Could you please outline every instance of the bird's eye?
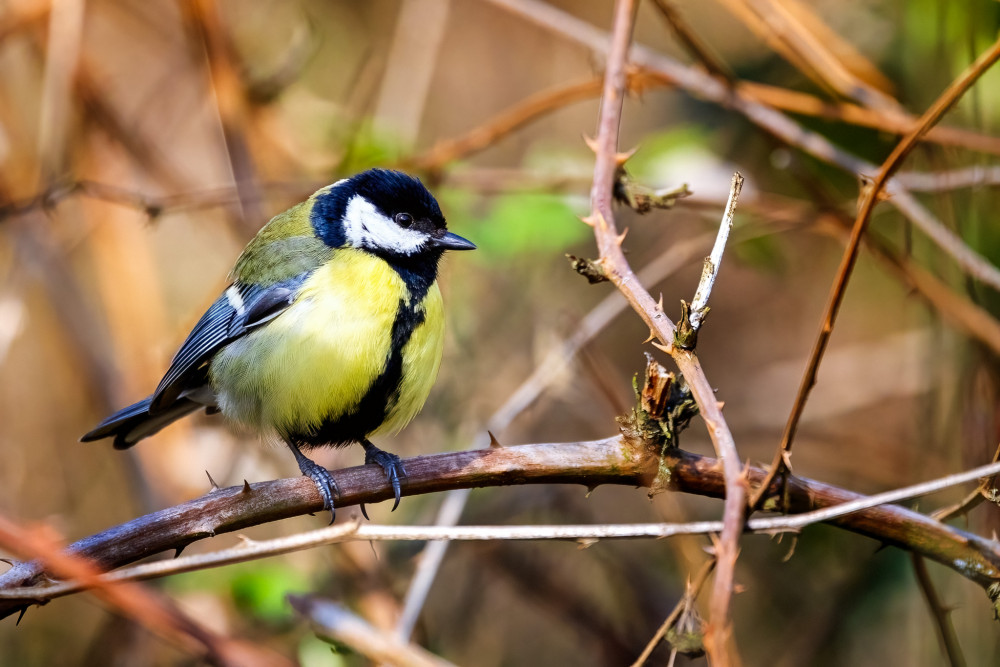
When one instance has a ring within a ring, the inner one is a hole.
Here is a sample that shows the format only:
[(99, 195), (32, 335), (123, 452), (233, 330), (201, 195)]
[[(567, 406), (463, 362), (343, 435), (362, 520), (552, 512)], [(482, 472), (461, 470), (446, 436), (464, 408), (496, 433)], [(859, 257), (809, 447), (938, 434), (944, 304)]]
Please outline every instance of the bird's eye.
[(413, 223), (413, 217), (408, 213), (399, 213), (395, 215), (395, 222), (400, 226), (404, 228), (409, 228)]

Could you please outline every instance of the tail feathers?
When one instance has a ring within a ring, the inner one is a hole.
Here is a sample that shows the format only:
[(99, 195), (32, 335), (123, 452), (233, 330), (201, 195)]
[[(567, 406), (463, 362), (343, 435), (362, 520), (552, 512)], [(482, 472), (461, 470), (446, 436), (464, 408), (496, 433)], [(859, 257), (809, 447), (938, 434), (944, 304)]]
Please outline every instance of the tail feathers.
[(171, 405), (153, 415), (149, 411), (152, 395), (108, 417), (81, 438), (82, 443), (114, 436), (114, 449), (127, 449), (142, 439), (156, 433), (169, 424), (206, 405), (184, 398), (179, 398)]

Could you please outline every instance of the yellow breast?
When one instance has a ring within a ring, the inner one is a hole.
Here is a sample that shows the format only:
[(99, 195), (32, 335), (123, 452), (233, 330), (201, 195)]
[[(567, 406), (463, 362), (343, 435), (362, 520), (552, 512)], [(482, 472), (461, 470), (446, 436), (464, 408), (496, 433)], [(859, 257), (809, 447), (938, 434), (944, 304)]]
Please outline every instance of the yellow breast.
[(398, 393), (383, 423), (373, 434), (394, 433), (403, 428), (422, 408), (437, 377), (443, 350), (444, 319), (443, 302), (439, 288), (436, 281), (429, 289), (422, 303), (423, 323), (415, 329), (403, 351), (402, 375)]
[[(342, 249), (310, 276), (294, 303), (282, 315), (219, 351), (209, 371), (223, 413), (254, 428), (277, 430), (279, 434), (315, 432), (352, 414), (383, 372), (391, 353), (393, 325), (399, 314), (401, 300), (408, 305), (410, 296), (404, 281), (385, 261), (360, 250)], [(431, 388), (440, 362), (443, 334), (443, 310), (438, 287), (433, 284), (422, 304), (414, 305), (423, 312), (423, 323), (416, 327), (404, 348), (401, 379), (397, 390), (388, 399), (386, 419), (368, 433), (399, 430), (420, 410)]]

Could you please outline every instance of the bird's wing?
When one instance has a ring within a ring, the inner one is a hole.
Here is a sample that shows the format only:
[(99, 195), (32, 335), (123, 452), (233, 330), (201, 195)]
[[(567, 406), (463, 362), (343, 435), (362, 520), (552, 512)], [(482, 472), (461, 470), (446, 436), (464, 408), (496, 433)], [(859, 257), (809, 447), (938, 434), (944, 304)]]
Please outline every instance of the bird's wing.
[(195, 326), (176, 354), (169, 368), (151, 398), (150, 412), (155, 413), (172, 405), (183, 392), (204, 383), (207, 372), (207, 364), (218, 349), (281, 314), (292, 302), (302, 284), (308, 276), (308, 272), (288, 280), (265, 287), (235, 283), (208, 309)]

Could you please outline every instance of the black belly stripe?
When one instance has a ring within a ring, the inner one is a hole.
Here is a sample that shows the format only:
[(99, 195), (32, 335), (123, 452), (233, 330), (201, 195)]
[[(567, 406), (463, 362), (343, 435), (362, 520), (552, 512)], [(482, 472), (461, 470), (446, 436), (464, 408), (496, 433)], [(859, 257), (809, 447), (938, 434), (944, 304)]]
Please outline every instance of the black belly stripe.
[(287, 434), (288, 439), (303, 447), (314, 447), (328, 445), (341, 446), (360, 441), (379, 427), (398, 400), (402, 378), (403, 362), (403, 350), (417, 328), (425, 321), (423, 302), (431, 285), (436, 278), (437, 261), (433, 261), (430, 273), (423, 267), (399, 266), (394, 262), (389, 262), (405, 282), (410, 299), (400, 299), (391, 334), (391, 345), (382, 372), (373, 382), (355, 410), (338, 418), (325, 420), (319, 428), (312, 432)]

